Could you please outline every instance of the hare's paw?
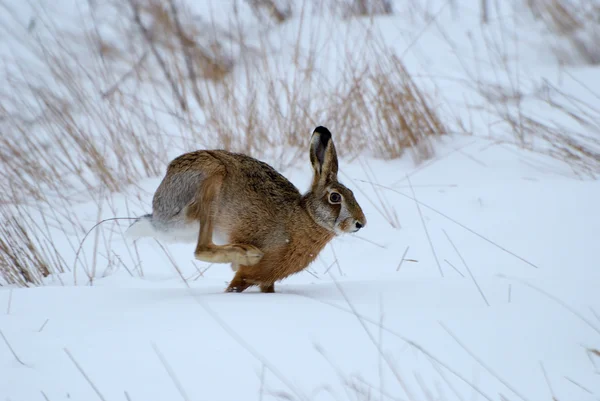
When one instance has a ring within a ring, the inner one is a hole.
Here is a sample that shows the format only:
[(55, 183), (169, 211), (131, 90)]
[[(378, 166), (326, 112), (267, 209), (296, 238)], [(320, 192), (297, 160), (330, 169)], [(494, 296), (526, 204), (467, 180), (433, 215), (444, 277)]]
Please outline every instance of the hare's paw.
[(257, 264), (262, 258), (264, 253), (254, 246), (246, 244), (233, 244), (231, 245), (226, 245), (223, 247), (229, 254), (233, 264), (249, 266)]
[(225, 291), (225, 292), (229, 293), (233, 292), (240, 293), (242, 292), (252, 285), (252, 284), (248, 282), (241, 276), (239, 272), (238, 272)]
[(241, 293), (244, 289), (243, 287), (233, 286), (230, 285), (225, 291), (227, 293)]

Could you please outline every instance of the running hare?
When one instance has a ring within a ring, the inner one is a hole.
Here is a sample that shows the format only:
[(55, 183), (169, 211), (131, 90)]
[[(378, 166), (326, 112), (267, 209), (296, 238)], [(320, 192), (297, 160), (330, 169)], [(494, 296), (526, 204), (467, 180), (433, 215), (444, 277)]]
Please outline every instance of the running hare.
[[(352, 192), (337, 180), (338, 162), (335, 147), (328, 129), (320, 126), (315, 129), (312, 135), (309, 152), (314, 174), (310, 190), (303, 196), (296, 187), (268, 164), (245, 155), (219, 150), (201, 150), (181, 155), (172, 161), (153, 198), (153, 213), (139, 218), (128, 230), (132, 236), (174, 237), (192, 232), (197, 242), (195, 256), (198, 260), (215, 263), (230, 263), (236, 274), (227, 289), (228, 292), (241, 292), (253, 285), (259, 285), (262, 292), (274, 292), (274, 283), (306, 268), (330, 240), (337, 234), (356, 232), (366, 225), (366, 219)], [(226, 239), (223, 245), (216, 245), (212, 235)]]

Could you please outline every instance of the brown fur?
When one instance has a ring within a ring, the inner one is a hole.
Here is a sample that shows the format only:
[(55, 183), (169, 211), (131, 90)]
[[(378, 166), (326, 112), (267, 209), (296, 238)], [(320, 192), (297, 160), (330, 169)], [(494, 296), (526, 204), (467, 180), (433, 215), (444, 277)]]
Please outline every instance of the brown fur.
[(309, 215), (300, 208), (289, 223), (294, 227), (299, 227), (296, 231), (290, 230), (288, 242), (266, 252), (258, 264), (251, 266), (241, 266), (227, 289), (228, 292), (240, 292), (253, 285), (261, 285), (261, 291), (265, 292), (264, 287), (273, 288), (274, 283), (301, 271), (314, 261), (319, 253), (334, 236), (334, 234), (315, 223)]
[[(240, 292), (253, 285), (259, 285), (262, 292), (274, 292), (274, 283), (305, 269), (334, 236), (342, 232), (353, 232), (366, 225), (366, 219), (352, 192), (337, 181), (338, 162), (335, 148), (328, 130), (323, 127), (316, 127), (311, 140), (310, 153), (314, 174), (311, 190), (302, 196), (297, 188), (269, 165), (248, 156), (220, 150), (201, 150), (182, 155), (172, 161), (153, 201), (154, 215), (159, 211), (166, 211), (173, 215), (160, 222), (165, 225), (183, 213), (185, 221), (200, 221), (200, 230), (195, 253), (196, 259), (216, 263), (231, 263), (233, 269), (237, 271), (227, 290)], [(228, 245), (214, 245), (213, 240), (214, 230), (227, 234), (229, 241)], [(338, 192), (343, 200), (337, 204), (329, 200), (331, 192)], [(185, 194), (191, 191), (194, 195), (187, 202)], [(172, 202), (182, 202), (179, 206)]]

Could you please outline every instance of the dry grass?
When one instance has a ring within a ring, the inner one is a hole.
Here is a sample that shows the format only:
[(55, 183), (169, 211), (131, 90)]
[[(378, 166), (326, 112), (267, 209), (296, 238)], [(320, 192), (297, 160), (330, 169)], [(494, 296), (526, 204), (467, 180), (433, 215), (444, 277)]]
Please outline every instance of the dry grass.
[(341, 3), (345, 10), (344, 15), (348, 17), (353, 16), (361, 16), (388, 15), (393, 14), (392, 2), (389, 0), (349, 0)]
[[(218, 25), (207, 16), (197, 16), (180, 1), (132, 0), (89, 4), (76, 28), (56, 26), (52, 13), (40, 8), (27, 26), (15, 27), (17, 18), (6, 1), (0, 3), (7, 12), (0, 17), (2, 29), (21, 49), (5, 60), (6, 84), (0, 90), (0, 174), (10, 191), (0, 191), (0, 205), (33, 205), (40, 203), (67, 212), (76, 202), (99, 198), (99, 194), (126, 190), (145, 178), (161, 175), (167, 162), (179, 153), (200, 148), (224, 148), (267, 159), (278, 168), (294, 164), (305, 155), (306, 140), (312, 126), (326, 124), (334, 131), (340, 154), (352, 159), (364, 154), (386, 159), (399, 158), (408, 152), (417, 163), (432, 157), (434, 140), (453, 130), (462, 130), (463, 124), (438, 113), (439, 104), (407, 70), (402, 60), (373, 34), (373, 20), (363, 18), (349, 41), (363, 40), (365, 50), (358, 51), (350, 41), (342, 51), (347, 60), (333, 71), (321, 61), (322, 43), (305, 32), (315, 27), (299, 25), (296, 42), (282, 47), (273, 39), (272, 28), (287, 22), (293, 14), (291, 3), (276, 0), (247, 2), (248, 9), (274, 24), (264, 24), (265, 29), (250, 33), (234, 11), (229, 25)], [(548, 106), (571, 116), (583, 129), (578, 132), (530, 116), (522, 109), (505, 106), (509, 101), (494, 103), (495, 111), (527, 148), (534, 137), (552, 145), (544, 151), (581, 169), (598, 171), (598, 142), (581, 133), (585, 129), (598, 129), (598, 113), (593, 107), (576, 104), (556, 91), (544, 100)], [(40, 233), (35, 225), (17, 226), (12, 215), (6, 213), (5, 241), (21, 252), (33, 250), (27, 258), (56, 264), (48, 271), (65, 269), (55, 257), (39, 256), (28, 243)], [(393, 12), (388, 1), (339, 1), (335, 7), (349, 7), (351, 17)], [(123, 264), (110, 252), (110, 238), (94, 238), (111, 269)], [(79, 239), (83, 235), (81, 224), (69, 211), (53, 220), (66, 219)], [(292, 60), (296, 68), (284, 71), (275, 55)], [(85, 268), (89, 281), (96, 275), (96, 258)], [(498, 87), (479, 85), (479, 91), (498, 96)], [(390, 220), (400, 225), (392, 212)], [(308, 43), (301, 40), (308, 35), (312, 40)]]
[[(364, 39), (372, 41), (373, 62), (361, 63), (350, 62), (354, 56), (350, 45), (346, 49), (348, 60), (335, 74), (343, 78), (330, 82), (319, 68), (318, 42), (302, 43), (301, 26), (296, 43), (284, 53), (293, 59), (296, 68), (286, 72), (271, 56), (282, 50), (273, 44), (269, 29), (250, 40), (247, 30), (234, 14), (233, 23), (224, 27), (197, 17), (179, 1), (131, 0), (123, 2), (89, 3), (76, 27), (58, 27), (50, 10), (39, 8), (28, 25), (8, 33), (21, 50), (5, 60), (7, 83), (0, 91), (0, 175), (8, 188), (20, 188), (0, 193), (0, 205), (43, 205), (65, 211), (64, 216), (51, 216), (57, 230), (83, 238), (82, 223), (68, 211), (79, 201), (104, 198), (99, 194), (121, 191), (137, 184), (142, 178), (159, 176), (170, 158), (185, 151), (200, 148), (225, 148), (269, 159), (278, 169), (294, 163), (305, 154), (306, 137), (314, 125), (327, 124), (336, 134), (341, 154), (352, 157), (368, 153), (388, 160), (402, 156), (409, 149), (417, 162), (432, 156), (431, 139), (448, 132), (429, 97), (416, 84), (399, 58), (370, 35), (370, 26), (364, 26)], [(5, 283), (38, 284), (49, 272), (64, 271), (65, 263), (46, 241), (39, 242), (40, 228), (20, 216), (5, 212), (2, 236)], [(249, 1), (250, 10), (280, 25), (292, 16), (292, 7), (283, 1)], [(97, 273), (97, 254), (101, 254), (110, 269), (123, 264), (110, 252), (110, 238), (94, 238), (94, 257), (81, 262), (90, 283)], [(387, 1), (340, 2), (352, 7), (354, 16), (392, 11)], [(16, 27), (18, 18), (7, 2), (1, 4), (8, 12), (0, 18), (2, 25)], [(72, 228), (64, 231), (59, 221), (65, 217)]]
[(291, 6), (289, 2), (286, 2), (274, 0), (248, 0), (249, 5), (257, 18), (262, 21), (266, 19), (271, 19), (280, 24), (291, 18)]
[[(325, 121), (338, 132), (344, 132), (349, 153), (365, 149), (364, 128), (367, 123), (377, 137), (366, 145), (379, 157), (397, 158), (407, 149), (420, 145), (422, 139), (442, 134), (446, 131), (429, 100), (411, 78), (399, 58), (376, 42), (379, 64), (368, 65), (361, 72), (349, 66), (337, 72), (345, 79), (323, 88), (320, 72), (315, 69), (316, 49), (305, 50), (299, 38), (293, 53), (297, 71), (288, 76), (268, 59), (277, 50), (263, 37), (256, 47), (244, 42), (244, 32), (194, 22), (193, 14), (172, 1), (167, 2), (130, 0), (125, 14), (121, 4), (107, 4), (106, 9), (120, 11), (121, 19), (111, 23), (93, 17), (83, 38), (62, 31), (39, 17), (50, 38), (23, 39), (18, 42), (33, 54), (39, 70), (36, 74), (22, 67), (9, 71), (9, 84), (2, 95), (3, 131), (11, 134), (2, 138), (4, 152), (0, 153), (4, 175), (40, 199), (39, 187), (44, 184), (55, 190), (65, 191), (66, 182), (56, 181), (56, 177), (69, 177), (70, 186), (87, 190), (99, 185), (112, 191), (118, 191), (144, 177), (158, 175), (167, 159), (163, 154), (173, 136), (179, 136), (180, 147), (214, 146), (243, 151), (260, 156), (277, 147), (305, 147), (299, 135), (320, 120)], [(275, 2), (251, 2), (253, 8), (281, 9)], [(424, 159), (431, 155), (431, 148), (425, 143), (418, 151)], [(354, 115), (336, 110), (352, 107)], [(103, 13), (92, 7), (92, 15)]]
[(401, 157), (405, 151), (410, 150), (416, 161), (420, 162), (432, 156), (431, 138), (446, 135), (448, 129), (435, 110), (435, 102), (417, 86), (402, 62), (395, 54), (382, 51), (376, 55), (379, 63), (367, 66), (360, 72), (352, 70), (346, 80), (346, 85), (341, 93), (337, 93), (327, 121), (333, 121), (340, 132), (347, 133), (352, 142), (345, 145), (350, 150), (369, 149), (380, 158), (393, 159)]
[[(12, 187), (22, 188), (16, 199), (11, 197), (12, 202), (46, 198), (48, 192), (65, 194), (70, 191), (83, 190), (89, 191), (99, 186), (116, 192), (137, 181), (140, 177), (158, 174), (160, 165), (157, 161), (157, 150), (165, 143), (144, 116), (137, 114), (125, 100), (114, 96), (109, 99), (102, 97), (102, 89), (109, 86), (107, 45), (94, 50), (98, 42), (92, 35), (80, 38), (59, 30), (49, 29), (50, 37), (25, 38), (19, 41), (23, 52), (28, 52), (32, 60), (15, 60), (6, 72), (7, 84), (2, 88), (0, 109), (3, 113), (0, 124), (4, 134), (0, 140), (3, 150), (0, 154), (0, 172)], [(0, 202), (9, 201), (0, 194)]]
[(556, 36), (556, 40), (551, 40), (550, 44), (559, 60), (565, 64), (582, 63), (595, 65), (600, 63), (600, 51), (597, 44), (600, 40), (600, 30), (598, 16), (600, 12), (600, 2), (596, 0), (527, 0), (527, 5), (535, 18), (541, 21), (549, 32)]
[[(433, 141), (451, 131), (450, 122), (437, 112), (436, 100), (414, 80), (399, 57), (372, 38), (370, 62), (356, 64), (349, 46), (347, 63), (334, 73), (343, 78), (333, 84), (322, 77), (315, 43), (308, 49), (298, 40), (291, 52), (296, 68), (290, 73), (278, 69), (269, 55), (277, 51), (264, 36), (252, 42), (235, 25), (225, 28), (195, 21), (191, 12), (172, 0), (130, 0), (126, 2), (107, 2), (104, 9), (92, 10), (92, 18), (83, 37), (53, 26), (51, 18), (38, 17), (36, 25), (44, 27), (46, 34), (18, 40), (31, 54), (34, 62), (12, 63), (7, 72), (7, 83), (0, 91), (0, 177), (10, 191), (0, 191), (0, 285), (42, 286), (46, 277), (72, 269), (58, 248), (57, 239), (76, 238), (73, 248), (84, 235), (83, 225), (71, 209), (78, 201), (94, 199), (98, 202), (96, 221), (101, 219), (106, 194), (135, 186), (141, 179), (161, 175), (167, 161), (177, 153), (202, 147), (221, 147), (267, 158), (279, 167), (289, 166), (305, 156), (306, 139), (313, 126), (326, 123), (335, 133), (340, 154), (353, 158), (366, 153), (385, 159), (396, 159), (408, 152), (417, 163), (433, 157)], [(525, 148), (537, 150), (539, 141), (545, 144), (543, 151), (572, 165), (574, 169), (592, 174), (600, 171), (600, 135), (600, 117), (600, 111), (550, 86), (536, 98), (560, 115), (568, 116), (579, 129), (543, 120), (519, 106), (513, 107), (515, 89), (477, 83), (478, 89), (489, 101), (495, 112)], [(596, 49), (577, 35), (587, 22), (554, 0), (546, 0), (536, 13), (549, 27), (569, 39), (581, 57), (588, 63), (600, 63)], [(104, 275), (122, 267), (132, 275), (144, 273), (129, 267), (111, 249), (112, 239), (122, 234), (117, 230), (93, 232), (93, 251), (80, 262), (90, 285), (100, 273), (99, 264), (104, 264)], [(293, 15), (288, 3), (274, 0), (250, 0), (251, 9), (262, 20), (283, 24)], [(345, 17), (368, 16), (393, 13), (388, 0), (350, 0), (342, 2)], [(353, 314), (399, 382), (403, 382), (366, 325), (367, 319), (357, 314), (351, 302), (338, 286)], [(381, 213), (394, 228), (401, 226), (395, 210), (373, 185)], [(384, 390), (365, 382), (347, 381), (348, 386), (361, 399)], [(120, 17), (112, 21), (102, 19), (105, 9), (118, 10)], [(182, 279), (188, 284), (178, 266), (162, 248)], [(29, 207), (43, 205), (35, 215), (29, 214)], [(136, 251), (131, 249), (131, 260), (139, 260)], [(435, 361), (416, 344), (408, 343)], [(598, 350), (588, 351), (600, 357)]]
[(46, 221), (42, 221), (41, 225), (25, 211), (20, 208), (14, 208), (0, 207), (0, 285), (16, 285), (21, 286), (42, 285), (44, 278), (52, 274), (63, 273), (65, 265), (63, 257), (53, 241)]
[[(273, 41), (272, 28), (287, 22), (296, 10), (286, 1), (251, 1), (246, 4), (266, 29), (250, 33), (235, 9), (229, 25), (219, 25), (205, 16), (197, 16), (180, 1), (130, 0), (123, 2), (90, 3), (76, 28), (58, 27), (51, 13), (41, 8), (23, 31), (3, 29), (21, 49), (5, 62), (6, 83), (0, 91), (0, 176), (11, 191), (0, 192), (0, 205), (46, 205), (45, 210), (63, 210), (63, 215), (50, 216), (58, 230), (73, 232), (78, 239), (83, 236), (82, 223), (69, 211), (77, 202), (99, 198), (99, 194), (126, 190), (145, 178), (161, 175), (168, 160), (185, 151), (201, 148), (224, 148), (267, 159), (279, 169), (295, 163), (305, 155), (305, 141), (312, 126), (326, 124), (335, 132), (340, 153), (351, 160), (363, 154), (392, 160), (408, 152), (417, 164), (433, 156), (433, 141), (453, 130), (464, 131), (462, 122), (439, 114), (440, 105), (407, 70), (399, 56), (374, 35), (373, 19), (362, 19), (351, 41), (364, 40), (364, 49), (358, 51), (350, 41), (342, 51), (347, 60), (328, 72), (319, 55), (324, 45), (311, 35), (309, 44), (301, 40), (312, 26), (299, 25), (296, 42), (282, 47)], [(571, 99), (554, 87), (538, 94), (538, 101), (570, 118), (580, 129), (539, 119), (522, 107), (518, 83), (508, 87), (477, 82), (474, 87), (488, 100), (488, 105), (524, 147), (542, 151), (571, 164), (577, 170), (592, 174), (600, 170), (599, 140), (588, 132), (598, 132), (600, 114), (596, 108)], [(6, 212), (3, 235), (5, 260), (12, 260), (18, 250), (37, 273), (23, 276), (19, 267), (5, 281), (40, 284), (45, 262), (48, 271), (64, 271), (64, 265), (53, 251), (46, 255), (31, 243), (43, 231)], [(335, 3), (334, 15), (352, 17), (393, 12), (389, 1), (341, 0)], [(124, 265), (110, 250), (110, 237), (94, 237), (95, 251), (103, 255), (110, 270)], [(576, 32), (563, 26), (569, 18), (547, 8), (537, 8), (551, 16), (554, 26), (564, 32)], [(15, 26), (16, 17), (7, 2), (0, 3), (8, 11), (0, 19), (4, 27)], [(96, 276), (96, 257), (82, 263), (89, 282)], [(295, 68), (284, 71), (275, 55), (293, 60)], [(400, 226), (392, 208), (388, 220)], [(61, 218), (72, 227), (68, 230), (62, 229)], [(511, 76), (508, 65), (500, 64), (507, 76)], [(583, 24), (571, 21), (573, 28)]]
[[(590, 43), (597, 43), (597, 24), (591, 21), (597, 16), (600, 5), (596, 0), (590, 2), (550, 0), (527, 0), (526, 17), (516, 12), (511, 23), (499, 18), (481, 29), (482, 43), (472, 42), (472, 56), (477, 58), (481, 65), (472, 70), (467, 67), (468, 62), (463, 55), (456, 54), (468, 77), (464, 84), (478, 93), (484, 101), (472, 109), (482, 115), (487, 115), (490, 122), (487, 128), (497, 142), (508, 142), (534, 152), (547, 155), (570, 166), (574, 173), (582, 177), (597, 177), (600, 173), (600, 111), (591, 100), (581, 100), (585, 97), (598, 99), (598, 95), (594, 93), (579, 79), (566, 70), (564, 80), (570, 80), (571, 89), (566, 91), (546, 80), (540, 81), (539, 76), (526, 72), (519, 57), (522, 46), (528, 47), (532, 44), (523, 40), (520, 25), (532, 22), (529, 13), (533, 12), (535, 17), (544, 21), (553, 43), (561, 46), (562, 56), (569, 58), (559, 61), (564, 64), (580, 63), (595, 64), (595, 55), (581, 53), (583, 48), (574, 42), (581, 39)], [(577, 86), (585, 96), (574, 96), (573, 86)], [(449, 45), (457, 50), (451, 38), (447, 38)], [(598, 46), (586, 46), (593, 52)], [(559, 47), (551, 47), (556, 51)]]
[[(576, 174), (594, 177), (600, 172), (600, 110), (592, 105), (582, 102), (548, 83), (544, 88), (532, 96), (524, 105), (519, 102), (515, 103), (506, 101), (489, 103), (493, 106), (495, 114), (515, 136), (522, 147), (529, 150), (546, 154), (569, 165)], [(547, 110), (551, 118), (540, 118), (539, 109)], [(492, 91), (488, 85), (487, 90)]]

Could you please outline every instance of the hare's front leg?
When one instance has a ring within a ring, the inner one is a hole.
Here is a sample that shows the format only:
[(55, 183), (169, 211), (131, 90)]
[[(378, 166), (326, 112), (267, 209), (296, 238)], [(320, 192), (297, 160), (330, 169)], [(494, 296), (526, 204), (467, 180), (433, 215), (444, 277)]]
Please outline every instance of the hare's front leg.
[(259, 262), (264, 254), (259, 249), (254, 246), (246, 244), (233, 244), (218, 246), (213, 243), (212, 236), (214, 226), (213, 221), (215, 215), (214, 210), (218, 203), (221, 188), (224, 176), (224, 169), (220, 164), (216, 164), (211, 174), (206, 177), (193, 204), (189, 209), (188, 217), (200, 220), (200, 228), (199, 237), (195, 252), (196, 259), (212, 263), (231, 263), (235, 265), (253, 265)]
[(264, 283), (260, 285), (260, 291), (264, 293), (275, 293), (274, 285), (273, 283), (269, 284), (266, 284)]
[(242, 271), (243, 268), (238, 270), (226, 290), (226, 292), (242, 292), (254, 284), (246, 280), (246, 279)]
[(275, 292), (273, 283), (265, 283), (263, 280), (263, 276), (256, 268), (256, 266), (252, 267), (246, 266), (240, 266), (240, 269), (236, 271), (236, 274), (226, 290), (226, 292), (242, 292), (251, 286), (255, 285), (259, 285), (261, 293), (273, 293)]

